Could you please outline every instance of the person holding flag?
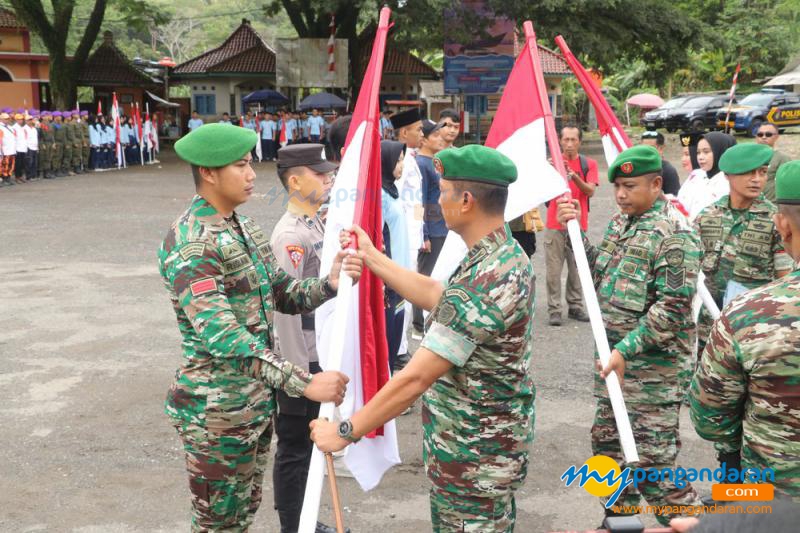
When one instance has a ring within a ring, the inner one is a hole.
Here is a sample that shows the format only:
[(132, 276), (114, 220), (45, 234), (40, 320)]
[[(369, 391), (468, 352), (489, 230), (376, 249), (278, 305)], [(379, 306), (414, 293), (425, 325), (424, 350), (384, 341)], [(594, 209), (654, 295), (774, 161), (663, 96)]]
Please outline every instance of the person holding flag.
[[(298, 144), (282, 148), (278, 153), (278, 176), (289, 197), (287, 209), (274, 228), (270, 241), (278, 265), (288, 274), (298, 280), (319, 278), (324, 230), (324, 224), (318, 215), (321, 205), (327, 201), (333, 181), (332, 174), (338, 166), (326, 160), (323, 144)], [(278, 441), (273, 471), (275, 502), (281, 525), (281, 533), (295, 533), (298, 527), (313, 444), (309, 438), (308, 425), (319, 413), (320, 403), (304, 398), (293, 398), (280, 389), (276, 392), (277, 410), (274, 418), (275, 430)], [(302, 368), (313, 375), (321, 371), (316, 345), (316, 338), (313, 312), (292, 315), (275, 312), (275, 351), (288, 361)], [(335, 529), (318, 522), (316, 533), (334, 533)]]
[(288, 314), (307, 313), (337, 294), (340, 270), (358, 282), (363, 262), (352, 253), (339, 250), (327, 276), (320, 279), (295, 280), (280, 267), (265, 233), (246, 217), (238, 214), (235, 209), (251, 197), (255, 179), (250, 152), (258, 139), (252, 130), (208, 123), (175, 142), (176, 155), (190, 164), (197, 194), (187, 209), (174, 221), (158, 253), (159, 270), (177, 316), (185, 358), (167, 395), (165, 409), (183, 442), (192, 495), (192, 531), (247, 531), (261, 502), (261, 488), (271, 437), (275, 390), (282, 390), (290, 396), (341, 404), (348, 377), (335, 371), (313, 374), (275, 354), (272, 349), (272, 323), (275, 310)]
[[(618, 432), (604, 380), (613, 371), (621, 381), (639, 457), (638, 468), (674, 469), (680, 444), (679, 411), (686, 389), (686, 376), (693, 363), (694, 329), (691, 310), (700, 263), (700, 240), (685, 220), (675, 216), (662, 191), (662, 162), (657, 150), (650, 146), (638, 145), (621, 152), (608, 170), (608, 178), (615, 190), (615, 198), (620, 211), (611, 219), (601, 244), (594, 248), (582, 231), (582, 235), (612, 351), (609, 364), (595, 375), (596, 412), (591, 434), (593, 454), (610, 456), (624, 466)], [(691, 483), (679, 489), (671, 478), (655, 481), (648, 479), (624, 490), (615, 507), (634, 506), (640, 504), (640, 490), (649, 505), (670, 507), (703, 505)], [(556, 217), (562, 225), (580, 216), (580, 203), (560, 197)], [(670, 513), (655, 516), (661, 524), (668, 524)], [(621, 514), (610, 508), (605, 510), (607, 517)]]
[[(527, 256), (513, 238), (504, 218), (509, 185), (517, 179), (517, 168), (509, 158), (494, 149), (477, 145), (439, 151), (433, 162), (441, 176), (441, 206), (447, 226), (461, 236), (471, 250), (446, 284), (397, 265), (372, 244), (366, 232), (354, 225), (359, 253), (368, 268), (402, 297), (431, 312), (428, 331), (408, 365), (393, 376), (364, 407), (339, 425), (319, 418), (312, 423), (312, 438), (322, 451), (339, 451), (396, 417), (423, 394), (423, 438), (427, 474), (433, 485), (430, 496), (433, 531), (513, 531), (516, 510), (514, 494), (526, 478), (529, 448), (533, 438), (534, 388), (530, 372), (533, 301), (533, 271)], [(350, 237), (343, 233), (342, 244), (349, 243)]]

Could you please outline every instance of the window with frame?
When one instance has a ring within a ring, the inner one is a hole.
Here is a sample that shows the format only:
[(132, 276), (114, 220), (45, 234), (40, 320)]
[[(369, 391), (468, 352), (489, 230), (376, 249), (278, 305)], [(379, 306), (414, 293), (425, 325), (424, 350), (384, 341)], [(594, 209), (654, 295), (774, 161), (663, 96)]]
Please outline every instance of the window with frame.
[(194, 109), (199, 115), (216, 115), (216, 108), (215, 95), (211, 94), (195, 94)]

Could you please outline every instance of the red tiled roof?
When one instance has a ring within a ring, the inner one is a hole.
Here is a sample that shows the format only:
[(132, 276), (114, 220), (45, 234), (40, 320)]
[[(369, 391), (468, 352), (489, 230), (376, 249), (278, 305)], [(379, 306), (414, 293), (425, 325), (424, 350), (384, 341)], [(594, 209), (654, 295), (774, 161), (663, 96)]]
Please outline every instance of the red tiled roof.
[(77, 80), (79, 85), (95, 86), (100, 85), (154, 86), (160, 83), (132, 64), (121, 50), (116, 47), (112, 41), (105, 41), (97, 48), (87, 60), (80, 73)]
[(177, 78), (184, 74), (197, 74), (209, 72), (222, 73), (275, 73), (275, 53), (252, 27), (248, 21), (244, 20), (240, 26), (230, 35), (222, 45), (176, 66), (171, 73)]
[(16, 17), (14, 12), (8, 9), (4, 8), (0, 8), (0, 28), (16, 28), (23, 29), (27, 27)]
[[(403, 74), (407, 72), (410, 75), (422, 76), (434, 78), (438, 77), (437, 71), (411, 53), (402, 51), (387, 47), (383, 68), (383, 74)], [(372, 50), (370, 46), (362, 46), (360, 53), (360, 78), (363, 78), (367, 66), (369, 62)]]
[(543, 73), (553, 75), (570, 75), (571, 71), (568, 64), (562, 55), (541, 45), (538, 45), (540, 58), (543, 68)]

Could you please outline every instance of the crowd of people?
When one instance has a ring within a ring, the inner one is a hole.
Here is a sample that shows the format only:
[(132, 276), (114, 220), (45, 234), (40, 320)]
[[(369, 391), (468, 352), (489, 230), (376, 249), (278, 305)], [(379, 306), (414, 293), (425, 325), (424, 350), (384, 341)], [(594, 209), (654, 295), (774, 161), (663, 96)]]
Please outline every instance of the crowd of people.
[(132, 122), (124, 114), (120, 118), (121, 165), (117, 158), (116, 143), (117, 135), (114, 125), (101, 113), (94, 115), (86, 111), (46, 111), (4, 108), (0, 113), (0, 186), (9, 186), (44, 179), (52, 179), (81, 174), (91, 171), (100, 171), (153, 160), (152, 151), (148, 149), (140, 151), (139, 135)]

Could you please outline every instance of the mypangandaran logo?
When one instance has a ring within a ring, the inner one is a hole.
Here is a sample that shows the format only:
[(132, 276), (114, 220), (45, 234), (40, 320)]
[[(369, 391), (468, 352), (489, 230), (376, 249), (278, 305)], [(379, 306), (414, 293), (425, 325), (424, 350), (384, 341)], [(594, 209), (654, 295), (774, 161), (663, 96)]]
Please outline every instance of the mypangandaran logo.
[(616, 503), (623, 491), (630, 485), (636, 487), (643, 482), (657, 482), (672, 481), (677, 488), (684, 488), (688, 483), (696, 481), (705, 481), (721, 483), (747, 483), (774, 482), (774, 470), (768, 468), (760, 471), (756, 469), (727, 469), (725, 463), (713, 471), (708, 468), (699, 469), (682, 467), (657, 469), (653, 468), (647, 469), (626, 467), (623, 471), (615, 460), (605, 455), (595, 455), (587, 460), (581, 467), (571, 466), (562, 474), (561, 479), (567, 487), (571, 486), (575, 481), (590, 494), (597, 497), (608, 497), (604, 507), (609, 508)]

